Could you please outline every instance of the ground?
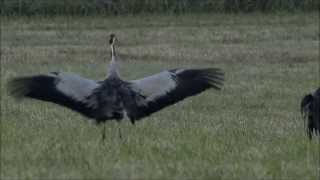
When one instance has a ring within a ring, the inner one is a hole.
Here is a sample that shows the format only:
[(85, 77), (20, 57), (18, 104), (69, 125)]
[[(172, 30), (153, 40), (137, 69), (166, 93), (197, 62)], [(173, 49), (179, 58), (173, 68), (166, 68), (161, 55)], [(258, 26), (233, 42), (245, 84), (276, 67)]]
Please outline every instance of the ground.
[[(311, 92), (319, 86), (319, 17), (317, 13), (295, 14), (255, 14), (243, 15), (207, 14), (176, 16), (152, 15), (129, 17), (2, 17), (1, 47), (2, 51), (1, 64), (1, 109), (2, 113), (1, 126), (1, 179), (42, 179), (46, 178), (55, 179), (189, 179), (316, 179), (320, 177), (320, 154), (319, 139), (309, 140), (304, 130), (304, 124), (299, 111), (300, 101), (305, 94)], [(121, 74), (124, 79), (136, 79), (171, 68), (212, 67), (222, 68), (225, 73), (225, 85), (221, 91), (210, 90), (165, 109), (132, 125), (127, 119), (120, 124), (111, 121), (106, 124), (106, 141), (101, 141), (101, 127), (92, 124), (85, 117), (56, 105), (33, 100), (16, 101), (6, 93), (6, 81), (13, 77), (55, 71), (73, 72), (88, 78), (100, 80), (105, 78), (108, 63), (110, 59), (110, 51), (107, 45), (109, 33), (114, 33), (118, 36), (119, 44), (117, 49), (121, 60)], [(122, 140), (118, 136), (118, 125), (122, 131)]]

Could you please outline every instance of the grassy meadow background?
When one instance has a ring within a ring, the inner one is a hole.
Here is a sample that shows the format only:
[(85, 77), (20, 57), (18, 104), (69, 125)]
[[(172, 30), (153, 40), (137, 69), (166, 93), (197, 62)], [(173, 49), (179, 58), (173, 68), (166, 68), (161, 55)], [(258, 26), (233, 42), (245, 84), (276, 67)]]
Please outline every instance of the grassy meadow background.
[[(319, 139), (309, 141), (304, 130), (304, 124), (299, 113), (299, 107), (301, 98), (319, 86), (319, 17), (317, 13), (275, 14), (263, 14), (256, 13), (248, 15), (238, 14), (198, 14), (178, 16), (172, 15), (152, 15), (105, 17), (99, 16), (77, 17), (68, 16), (42, 17), (1, 17), (1, 52), (1, 97), (1, 179), (176, 179), (318, 179), (320, 170)], [(89, 78), (100, 80), (105, 77), (110, 54), (107, 41), (110, 32), (118, 35), (122, 77), (126, 79), (140, 78), (167, 69), (181, 67), (217, 67), (225, 70), (225, 85), (222, 91), (211, 90), (186, 100), (144, 119), (133, 126), (125, 119), (121, 124), (123, 139), (118, 138), (118, 123), (109, 121), (106, 126), (107, 139), (101, 143), (101, 128), (89, 123), (87, 119), (76, 113), (53, 104), (30, 100), (16, 101), (7, 95), (5, 82), (12, 77), (55, 71), (73, 72)]]
[(84, 16), (89, 15), (125, 15), (123, 14), (129, 15), (145, 13), (152, 14), (167, 13), (172, 14), (176, 14), (214, 12), (226, 13), (237, 12), (286, 12), (302, 12), (319, 11), (320, 5), (320, 0), (58, 0), (2, 0), (0, 3), (1, 6), (0, 13), (4, 15), (39, 15), (39, 14), (48, 16), (57, 15), (80, 15)]

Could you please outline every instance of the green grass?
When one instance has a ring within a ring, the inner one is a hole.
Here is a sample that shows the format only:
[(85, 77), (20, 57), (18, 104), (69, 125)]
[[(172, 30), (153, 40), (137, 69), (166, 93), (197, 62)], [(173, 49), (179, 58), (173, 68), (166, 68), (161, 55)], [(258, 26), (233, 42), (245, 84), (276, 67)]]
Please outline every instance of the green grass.
[[(1, 44), (2, 48), (1, 75), (2, 89), (1, 149), (1, 179), (134, 179), (319, 179), (319, 140), (309, 141), (304, 131), (304, 125), (299, 112), (299, 105), (302, 97), (319, 86), (319, 33), (318, 14), (268, 15), (254, 14), (250, 15), (224, 15), (220, 14), (175, 16), (101, 17), (91, 17), (17, 18), (3, 17)], [(101, 143), (101, 128), (89, 123), (87, 119), (76, 113), (53, 104), (30, 100), (18, 102), (7, 95), (5, 82), (12, 77), (57, 71), (73, 72), (94, 79), (104, 79), (110, 53), (107, 47), (107, 38), (110, 33), (116, 33), (120, 42), (119, 53), (122, 58), (121, 70), (123, 78), (128, 79), (140, 78), (166, 69), (180, 67), (220, 67), (226, 72), (226, 82), (222, 91), (211, 90), (181, 102), (149, 117), (132, 126), (128, 120), (124, 120), (121, 124), (123, 139), (118, 138), (118, 123), (109, 121), (106, 126), (107, 137), (105, 143)]]
[(95, 15), (120, 15), (152, 13), (154, 14), (159, 13), (164, 14), (168, 13), (173, 14), (184, 14), (193, 13), (214, 12), (218, 13), (253, 12), (307, 12), (311, 11), (318, 12), (320, 4), (318, 0), (200, 0), (196, 1), (182, 0), (62, 0), (58, 1), (54, 0), (3, 0), (1, 3), (1, 14), (6, 15), (46, 15), (50, 16), (55, 15), (78, 15), (82, 16)]

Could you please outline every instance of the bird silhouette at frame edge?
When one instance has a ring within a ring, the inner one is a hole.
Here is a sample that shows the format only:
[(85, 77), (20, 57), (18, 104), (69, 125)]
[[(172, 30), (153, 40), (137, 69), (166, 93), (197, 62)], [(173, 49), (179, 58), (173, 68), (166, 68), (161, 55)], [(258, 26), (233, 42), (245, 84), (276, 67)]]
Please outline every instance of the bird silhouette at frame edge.
[(306, 131), (308, 136), (310, 140), (312, 139), (313, 135), (318, 135), (319, 138), (320, 136), (320, 87), (313, 93), (312, 93), (305, 95), (301, 101), (300, 105), (301, 113), (306, 124)]

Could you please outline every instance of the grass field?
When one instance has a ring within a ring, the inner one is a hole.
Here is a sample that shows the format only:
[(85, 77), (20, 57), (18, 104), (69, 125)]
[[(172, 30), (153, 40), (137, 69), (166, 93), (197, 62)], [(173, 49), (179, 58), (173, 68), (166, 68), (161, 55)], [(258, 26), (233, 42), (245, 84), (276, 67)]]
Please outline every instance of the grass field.
[[(1, 100), (1, 179), (177, 179), (318, 179), (320, 175), (320, 142), (316, 139), (309, 141), (304, 130), (304, 124), (299, 113), (299, 107), (301, 98), (319, 86), (319, 16), (315, 12), (310, 14), (246, 15), (224, 15), (220, 14), (173, 16), (103, 17), (58, 17), (50, 18), (36, 17), (30, 18), (2, 17)], [(101, 142), (101, 128), (89, 123), (87, 119), (76, 113), (53, 104), (30, 100), (18, 102), (7, 95), (5, 82), (12, 77), (57, 71), (72, 72), (94, 79), (103, 79), (106, 75), (106, 69), (111, 55), (106, 43), (109, 33), (115, 33), (120, 41), (118, 51), (122, 59), (121, 68), (122, 76), (126, 79), (135, 79), (167, 69), (181, 67), (220, 67), (226, 72), (225, 86), (222, 91), (211, 90), (186, 100), (144, 119), (133, 126), (126, 120), (121, 123), (123, 139), (119, 139), (117, 122), (108, 122), (106, 128), (107, 137), (105, 142)]]

